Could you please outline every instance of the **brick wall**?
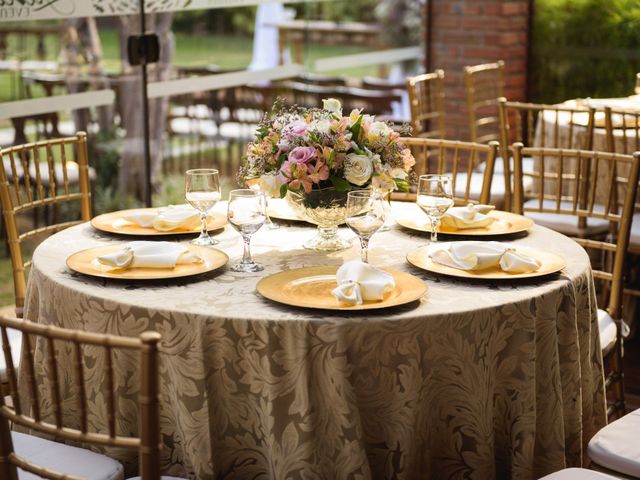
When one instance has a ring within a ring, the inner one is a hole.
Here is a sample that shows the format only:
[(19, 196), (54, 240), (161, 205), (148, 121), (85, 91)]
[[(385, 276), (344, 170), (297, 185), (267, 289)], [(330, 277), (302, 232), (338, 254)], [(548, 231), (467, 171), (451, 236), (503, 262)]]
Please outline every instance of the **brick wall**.
[(427, 20), (427, 25), (431, 25), (431, 31), (426, 33), (430, 41), (427, 45), (427, 66), (432, 71), (441, 67), (445, 72), (445, 86), (447, 135), (452, 139), (469, 140), (467, 109), (463, 76), (463, 67), (470, 65), (493, 62), (501, 59), (505, 61), (506, 97), (510, 100), (524, 100), (526, 95), (527, 46), (529, 21), (529, 0), (427, 0), (432, 2), (430, 12), (431, 18)]

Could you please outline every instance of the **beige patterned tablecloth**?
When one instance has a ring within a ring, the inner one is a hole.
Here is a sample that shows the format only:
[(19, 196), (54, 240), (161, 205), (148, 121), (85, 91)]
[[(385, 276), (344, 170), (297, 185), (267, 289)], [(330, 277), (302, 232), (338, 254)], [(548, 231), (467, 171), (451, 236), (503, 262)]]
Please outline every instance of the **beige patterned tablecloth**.
[[(28, 290), (26, 318), (42, 323), (129, 336), (151, 329), (162, 333), (161, 398), (162, 463), (165, 473), (202, 478), (342, 479), (503, 478), (531, 479), (566, 466), (577, 466), (586, 461), (585, 445), (594, 432), (605, 424), (604, 388), (592, 275), (585, 252), (566, 237), (540, 227), (513, 241), (517, 245), (537, 246), (565, 256), (568, 267), (558, 276), (522, 282), (469, 282), (428, 274), (405, 263), (406, 252), (425, 242), (425, 236), (397, 228), (373, 236), (369, 260), (376, 265), (397, 268), (421, 277), (428, 285), (428, 293), (420, 303), (364, 315), (345, 315), (291, 308), (269, 302), (256, 293), (255, 285), (262, 276), (297, 267), (340, 263), (359, 254), (357, 248), (325, 256), (300, 247), (313, 230), (297, 224), (255, 234), (252, 252), (267, 268), (260, 274), (237, 274), (226, 270), (196, 278), (136, 285), (92, 278), (69, 272), (64, 258), (78, 250), (115, 241), (84, 224), (54, 235), (36, 249)], [(130, 355), (116, 358), (122, 433), (137, 433), (135, 361)], [(86, 358), (92, 427), (105, 427), (99, 358)], [(240, 237), (229, 229), (219, 235), (221, 248), (236, 262), (242, 251)], [(77, 398), (73, 389), (63, 388), (67, 424), (77, 423)], [(42, 390), (50, 389), (44, 365), (38, 373)]]

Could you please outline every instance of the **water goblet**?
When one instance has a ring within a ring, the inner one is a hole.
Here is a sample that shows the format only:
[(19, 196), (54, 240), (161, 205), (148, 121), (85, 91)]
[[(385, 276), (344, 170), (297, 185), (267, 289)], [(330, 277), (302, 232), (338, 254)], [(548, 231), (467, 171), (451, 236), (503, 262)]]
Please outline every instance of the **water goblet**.
[(452, 182), (451, 177), (444, 175), (421, 175), (419, 179), (416, 202), (429, 218), (431, 223), (431, 242), (437, 242), (437, 231), (440, 219), (454, 203), (453, 195)]
[(370, 190), (357, 190), (348, 192), (347, 201), (347, 214), (346, 223), (350, 229), (356, 233), (360, 239), (361, 245), (361, 258), (363, 262), (368, 263), (368, 246), (370, 238), (384, 225), (385, 215), (384, 201), (378, 192)]
[(239, 272), (256, 272), (261, 271), (265, 268), (253, 260), (251, 256), (250, 247), (251, 236), (262, 227), (266, 220), (266, 204), (264, 194), (259, 193), (251, 189), (238, 189), (232, 190), (229, 194), (228, 209), (228, 221), (242, 236), (244, 243), (244, 252), (241, 262), (232, 267), (230, 271)]
[(185, 183), (185, 197), (187, 202), (194, 208), (200, 212), (201, 225), (201, 231), (200, 236), (192, 241), (193, 244), (205, 246), (217, 245), (219, 242), (209, 236), (207, 226), (207, 216), (209, 212), (221, 198), (219, 175), (218, 169), (191, 169), (186, 172)]
[[(266, 219), (264, 229), (269, 230), (275, 230), (280, 228), (277, 224), (273, 223), (268, 213), (269, 201), (273, 198), (268, 189), (265, 189), (263, 184), (258, 178), (254, 178), (247, 181), (249, 188), (259, 193), (263, 193), (265, 197), (265, 201), (266, 209), (265, 207)], [(275, 179), (275, 174), (271, 177)]]

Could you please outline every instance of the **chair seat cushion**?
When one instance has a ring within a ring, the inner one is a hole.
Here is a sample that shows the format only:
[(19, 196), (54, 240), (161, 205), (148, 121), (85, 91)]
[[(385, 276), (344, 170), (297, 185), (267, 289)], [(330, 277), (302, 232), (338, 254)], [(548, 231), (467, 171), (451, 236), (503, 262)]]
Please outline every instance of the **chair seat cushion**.
[[(20, 331), (8, 328), (7, 333), (10, 348), (14, 366), (17, 370), (21, 355), (22, 339), (22, 335)], [(4, 354), (0, 352), (0, 382), (7, 382), (6, 363)], [(0, 336), (0, 348), (4, 348), (1, 335)]]
[[(499, 173), (494, 172), (492, 180), (490, 195), (490, 203), (494, 205), (498, 208), (503, 208), (505, 193), (505, 182), (503, 172)], [(469, 190), (469, 199), (478, 201), (481, 195), (484, 179), (484, 174), (479, 172), (472, 172), (471, 180)], [(465, 173), (459, 173), (456, 178), (456, 186), (454, 194), (457, 198), (464, 197), (468, 175), (465, 171)], [(523, 186), (526, 191), (530, 191), (533, 186), (533, 179), (530, 177), (523, 177)]]
[[(603, 219), (591, 218), (586, 219), (586, 228), (580, 228), (578, 224), (578, 217), (573, 214), (537, 212), (525, 211), (524, 215), (532, 219), (537, 224), (551, 229), (569, 236), (584, 237), (588, 237), (606, 232), (609, 228), (609, 222)], [(524, 208), (539, 208), (539, 199), (530, 199), (523, 204)], [(556, 209), (556, 202), (548, 199), (543, 201), (543, 208)], [(563, 201), (559, 203), (563, 209), (572, 209), (572, 203), (567, 201)], [(597, 205), (593, 210), (597, 210)]]
[[(185, 479), (180, 477), (164, 476), (160, 476), (161, 480), (187, 480)], [(131, 477), (126, 480), (141, 480), (141, 477), (139, 476), (135, 476), (137, 477)]]
[[(534, 172), (535, 162), (532, 157), (524, 157), (522, 163), (523, 173), (530, 173)], [(505, 170), (505, 163), (502, 157), (496, 157), (494, 164), (494, 175), (497, 174), (503, 175)], [(479, 172), (484, 172), (486, 166), (486, 162), (482, 162), (475, 168)], [(510, 170), (513, 174), (514, 167), (514, 163), (513, 158), (510, 158)]]
[(640, 408), (624, 416), (601, 429), (590, 441), (588, 447), (588, 455), (597, 464), (611, 470), (635, 477), (640, 477), (640, 445), (638, 441), (640, 429)]
[(600, 341), (602, 351), (608, 351), (615, 344), (617, 337), (617, 329), (616, 324), (610, 315), (605, 310), (597, 309)]
[[(77, 184), (79, 181), (79, 165), (73, 161), (66, 161), (67, 169), (67, 179), (70, 184)], [(49, 169), (47, 163), (44, 162), (39, 165), (39, 173), (43, 185), (49, 185)], [(57, 183), (61, 186), (64, 181), (64, 172), (61, 164), (55, 162), (54, 167), (54, 175)], [(32, 163), (28, 170), (30, 179), (34, 182), (37, 178), (36, 166)], [(89, 167), (89, 174), (90, 180), (94, 180), (96, 176), (95, 168)]]
[[(124, 478), (124, 470), (120, 463), (104, 455), (99, 454), (86, 449), (75, 447), (29, 435), (16, 432), (12, 432), (12, 438), (15, 454), (39, 466), (45, 467), (54, 471), (92, 480), (120, 480)], [(28, 472), (19, 470), (18, 479), (23, 480), (36, 480), (41, 478)]]
[[(472, 172), (469, 189), (469, 199), (479, 201), (483, 186), (484, 174), (477, 172)], [(492, 182), (490, 197), (490, 201), (492, 204), (501, 205), (504, 203), (505, 189), (504, 181), (500, 181), (494, 178)], [(456, 179), (456, 183), (454, 195), (458, 198), (465, 196), (468, 173), (458, 173)]]
[(579, 468), (569, 468), (541, 477), (540, 480), (618, 480), (616, 477), (591, 470)]
[(632, 249), (636, 250), (640, 250), (640, 213), (635, 213), (633, 217), (630, 236), (629, 244)]
[[(3, 158), (3, 167), (6, 173), (7, 179), (10, 182), (12, 182), (14, 178), (13, 172), (12, 163), (8, 158)], [(14, 162), (16, 176), (18, 180), (22, 179), (24, 174), (24, 170), (20, 162), (16, 160), (15, 164)]]

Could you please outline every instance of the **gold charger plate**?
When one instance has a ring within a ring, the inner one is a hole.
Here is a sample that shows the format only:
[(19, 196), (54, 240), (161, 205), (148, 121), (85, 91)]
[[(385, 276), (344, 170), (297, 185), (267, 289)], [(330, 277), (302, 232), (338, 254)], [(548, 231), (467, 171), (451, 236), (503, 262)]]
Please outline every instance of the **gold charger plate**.
[(272, 198), (269, 199), (267, 211), (270, 217), (270, 218), (288, 221), (302, 221), (306, 222), (306, 219), (300, 215), (297, 214), (290, 206), (286, 199), (280, 198)]
[(212, 248), (193, 245), (189, 245), (189, 250), (203, 258), (203, 263), (181, 264), (177, 265), (173, 268), (134, 268), (111, 271), (105, 271), (95, 258), (99, 256), (117, 251), (122, 248), (124, 244), (118, 244), (87, 249), (77, 252), (68, 257), (66, 261), (68, 268), (76, 272), (96, 277), (135, 280), (153, 280), (177, 278), (197, 275), (215, 270), (225, 265), (229, 257), (222, 251)]
[[(499, 280), (506, 279), (531, 278), (538, 277), (555, 273), (563, 269), (566, 265), (565, 260), (558, 255), (539, 249), (531, 247), (521, 246), (516, 247), (517, 252), (535, 258), (541, 262), (540, 268), (535, 272), (515, 274), (502, 271), (499, 267), (475, 271), (470, 271), (458, 269), (437, 263), (432, 261), (428, 254), (429, 245), (418, 248), (407, 255), (407, 261), (413, 265), (427, 271), (457, 277), (479, 279), (495, 279)], [(439, 247), (446, 247), (453, 242), (437, 242)]]
[(348, 306), (340, 304), (331, 292), (336, 286), (336, 280), (335, 276), (338, 266), (317, 266), (284, 271), (264, 278), (257, 285), (257, 291), (265, 298), (288, 305), (307, 308), (318, 309), (348, 311), (356, 311), (386, 308), (406, 304), (420, 299), (427, 292), (427, 286), (422, 280), (410, 274), (396, 270), (384, 269), (393, 275), (396, 283), (395, 289), (387, 294), (381, 302), (366, 302), (361, 305)]
[[(488, 226), (479, 228), (459, 229), (444, 227), (438, 228), (438, 233), (450, 235), (477, 236), (486, 236), (511, 234), (526, 231), (534, 225), (533, 220), (524, 216), (505, 211), (493, 210), (488, 214), (497, 219)], [(431, 225), (424, 215), (416, 216), (409, 216), (397, 215), (395, 219), (397, 223), (406, 228), (424, 232), (431, 232)]]
[[(157, 208), (142, 208), (117, 211), (104, 214), (94, 217), (90, 223), (96, 229), (104, 232), (136, 236), (164, 236), (175, 235), (196, 234), (200, 232), (200, 225), (193, 229), (187, 229), (181, 228), (169, 231), (158, 231), (151, 227), (142, 227), (132, 223), (128, 225), (119, 226), (115, 222), (124, 220), (124, 215), (136, 212), (141, 213), (151, 211), (157, 211)], [(226, 215), (218, 212), (210, 212), (208, 218), (207, 226), (208, 232), (222, 228), (227, 222)]]

